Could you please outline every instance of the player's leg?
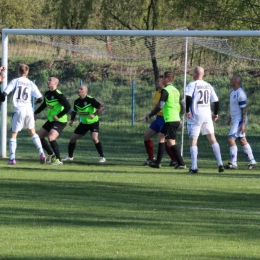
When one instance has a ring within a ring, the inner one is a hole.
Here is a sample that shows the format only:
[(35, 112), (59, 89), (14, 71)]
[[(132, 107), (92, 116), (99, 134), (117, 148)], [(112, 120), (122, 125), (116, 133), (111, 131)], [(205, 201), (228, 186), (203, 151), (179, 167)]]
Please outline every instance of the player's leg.
[(201, 127), (201, 125), (189, 124), (188, 123), (187, 127), (189, 139), (191, 164), (190, 173), (198, 173), (198, 166), (197, 162), (198, 152), (197, 141), (200, 133)]
[(50, 164), (55, 157), (55, 155), (46, 139), (46, 136), (47, 138), (52, 127), (52, 122), (48, 121), (47, 121), (37, 133), (41, 141), (41, 143), (43, 148), (47, 153), (47, 157), (46, 162)]
[(157, 123), (158, 119), (156, 117), (156, 120), (151, 123), (151, 124), (144, 134), (143, 139), (144, 137), (144, 144), (148, 157), (148, 158), (144, 163), (144, 165), (149, 165), (155, 159), (154, 152), (154, 144), (152, 138), (155, 134), (159, 132), (158, 124)]
[(18, 132), (11, 132), (11, 137), (9, 141), (9, 147), (10, 155), (10, 159), (8, 163), (8, 164), (13, 165), (17, 164), (16, 163), (16, 154), (17, 142), (17, 138)]
[(180, 124), (180, 123), (178, 120), (177, 122), (173, 122), (165, 123), (167, 131), (166, 132), (164, 131), (168, 147), (171, 149), (176, 158), (177, 162), (175, 169), (182, 169), (186, 168), (186, 166), (184, 161), (181, 155), (181, 152), (179, 148), (176, 143), (176, 140), (177, 130)]
[(249, 161), (248, 168), (248, 169), (252, 169), (256, 167), (257, 165), (256, 161), (255, 161), (252, 149), (250, 145), (247, 141), (246, 137), (241, 137), (240, 136), (239, 141), (243, 148), (243, 150)]
[(201, 129), (202, 134), (207, 136), (207, 138), (212, 147), (214, 153), (217, 160), (218, 166), (218, 171), (220, 172), (224, 172), (224, 168), (222, 159), (221, 154), (219, 143), (217, 141), (214, 133), (214, 129), (213, 122), (206, 122), (208, 123), (203, 123)]
[(91, 133), (91, 137), (97, 151), (100, 157), (99, 162), (102, 163), (106, 162), (106, 160), (104, 156), (103, 148), (101, 142), (100, 143), (98, 136), (99, 138), (99, 121), (89, 125), (88, 126)]
[(61, 160), (60, 152), (59, 147), (59, 146), (56, 140), (58, 137), (62, 132), (66, 125), (66, 123), (63, 123), (54, 121), (52, 125), (52, 128), (49, 133), (48, 138), (49, 142), (56, 157), (55, 161), (51, 164), (54, 165), (60, 165), (64, 163)]
[(24, 120), (26, 116), (26, 112), (23, 108), (23, 110), (18, 110), (13, 113), (11, 123), (11, 137), (9, 141), (10, 159), (8, 163), (8, 164), (13, 165), (17, 164), (16, 163), (16, 159), (17, 139), (18, 132), (21, 131), (24, 125)]
[(165, 150), (171, 159), (170, 164), (170, 166), (175, 166), (177, 163), (176, 157), (175, 156), (170, 148), (166, 143), (165, 136), (161, 136), (161, 134), (159, 133), (161, 133), (163, 128), (165, 124), (164, 118), (161, 116), (157, 116), (156, 123), (157, 121), (157, 128), (156, 130), (159, 134), (157, 140), (158, 138), (158, 143), (160, 146), (161, 140), (163, 137), (165, 141)]
[(230, 154), (230, 162), (224, 167), (227, 169), (236, 169), (237, 167), (237, 154), (238, 148), (237, 150), (236, 140), (238, 136), (237, 135), (240, 131), (240, 122), (238, 121), (233, 121), (232, 124), (232, 126), (229, 133), (228, 139)]
[(87, 131), (87, 130), (84, 124), (80, 123), (76, 128), (74, 131), (74, 132), (70, 138), (68, 146), (68, 154), (64, 159), (63, 157), (62, 161), (72, 161), (74, 158), (73, 154), (76, 147), (76, 144), (77, 140), (81, 138)]
[(28, 110), (27, 113), (28, 113), (26, 118), (25, 121), (25, 128), (29, 129), (28, 130), (29, 135), (32, 137), (33, 142), (35, 145), (38, 151), (40, 158), (40, 163), (44, 164), (46, 161), (46, 157), (44, 152), (43, 149), (41, 141), (38, 135), (35, 130), (35, 123), (34, 116), (31, 110)]

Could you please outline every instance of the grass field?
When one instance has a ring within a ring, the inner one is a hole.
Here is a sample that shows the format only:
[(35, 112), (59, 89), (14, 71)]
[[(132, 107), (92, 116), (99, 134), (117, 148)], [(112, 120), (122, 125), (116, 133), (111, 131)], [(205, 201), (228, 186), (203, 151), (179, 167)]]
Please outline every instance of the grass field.
[(100, 165), (92, 160), (74, 161), (60, 166), (40, 165), (36, 159), (20, 159), (16, 166), (8, 166), (5, 159), (0, 159), (0, 224), (0, 259), (12, 260), (29, 259), (51, 260), (108, 259), (242, 259), (247, 260), (260, 259), (259, 239), (260, 235), (260, 176), (258, 170), (232, 170), (219, 174), (214, 164), (204, 162), (199, 175), (189, 175), (186, 170), (175, 170), (165, 164), (161, 169), (153, 169), (135, 162), (110, 162)]

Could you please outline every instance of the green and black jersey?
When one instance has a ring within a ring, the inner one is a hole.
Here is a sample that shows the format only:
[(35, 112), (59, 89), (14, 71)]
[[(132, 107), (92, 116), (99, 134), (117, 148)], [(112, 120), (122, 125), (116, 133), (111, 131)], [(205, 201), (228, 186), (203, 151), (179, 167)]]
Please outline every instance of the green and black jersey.
[(38, 114), (47, 107), (47, 117), (50, 122), (54, 121), (53, 117), (56, 116), (59, 118), (58, 122), (63, 122), (63, 123), (67, 122), (67, 114), (71, 108), (71, 107), (68, 101), (64, 95), (62, 94), (60, 90), (57, 89), (53, 91), (49, 91), (45, 92), (44, 97), (44, 101), (41, 105), (34, 113), (34, 114)]
[(96, 116), (92, 119), (88, 117), (93, 114), (94, 114), (101, 104), (94, 98), (88, 95), (83, 99), (79, 98), (75, 100), (72, 113), (71, 114), (71, 119), (73, 122), (76, 116), (76, 113), (78, 113), (80, 117), (80, 122), (83, 124), (91, 124), (96, 122), (100, 119), (98, 118), (100, 117)]

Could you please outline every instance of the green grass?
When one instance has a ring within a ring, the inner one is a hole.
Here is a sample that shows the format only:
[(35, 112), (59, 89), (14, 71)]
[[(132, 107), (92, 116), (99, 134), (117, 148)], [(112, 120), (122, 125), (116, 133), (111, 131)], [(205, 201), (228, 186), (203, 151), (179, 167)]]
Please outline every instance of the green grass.
[(0, 259), (18, 260), (23, 259), (71, 260), (86, 259), (251, 259), (259, 259), (260, 217), (260, 193), (259, 188), (260, 180), (258, 170), (249, 171), (245, 170), (226, 171), (220, 175), (215, 167), (210, 167), (210, 163), (205, 163), (198, 175), (189, 175), (186, 170), (174, 170), (164, 163), (162, 169), (153, 169), (140, 165), (142, 161), (128, 163), (111, 162), (101, 165), (90, 160), (67, 163), (61, 166), (40, 165), (36, 159), (19, 159), (17, 166), (7, 166), (4, 158), (0, 162), (0, 224)]

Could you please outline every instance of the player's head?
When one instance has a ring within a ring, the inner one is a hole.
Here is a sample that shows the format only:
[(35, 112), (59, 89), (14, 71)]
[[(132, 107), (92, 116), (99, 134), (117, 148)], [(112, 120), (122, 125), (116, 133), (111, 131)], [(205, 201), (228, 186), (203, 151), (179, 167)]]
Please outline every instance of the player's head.
[(20, 76), (27, 77), (29, 73), (29, 66), (28, 66), (25, 64), (20, 64), (18, 70), (18, 75)]
[(156, 89), (159, 90), (163, 89), (164, 87), (163, 79), (163, 75), (160, 75), (158, 79), (156, 81)]
[(204, 75), (204, 68), (199, 66), (196, 66), (193, 71), (193, 77), (195, 80), (200, 79), (202, 79)]
[(234, 75), (230, 80), (230, 85), (233, 89), (237, 89), (241, 86), (242, 82), (242, 77), (239, 75)]
[(55, 90), (58, 86), (59, 82), (58, 78), (57, 78), (53, 76), (52, 76), (48, 79), (47, 84), (48, 82), (48, 86), (51, 91)]
[(172, 72), (168, 71), (166, 71), (165, 73), (164, 71), (163, 79), (163, 83), (165, 87), (167, 84), (169, 84), (173, 83), (174, 79), (174, 74)]
[(88, 90), (87, 86), (83, 85), (79, 87), (78, 90), (78, 94), (81, 98), (85, 98), (87, 96)]

